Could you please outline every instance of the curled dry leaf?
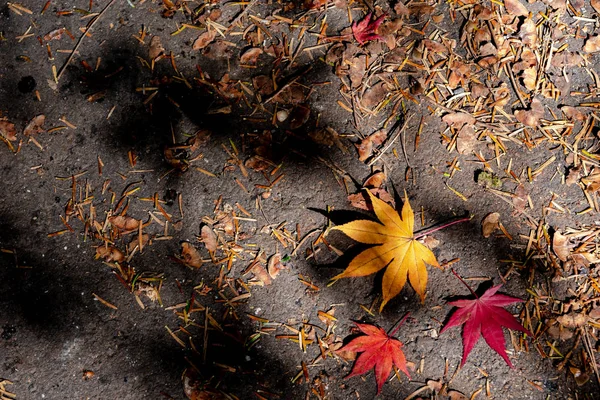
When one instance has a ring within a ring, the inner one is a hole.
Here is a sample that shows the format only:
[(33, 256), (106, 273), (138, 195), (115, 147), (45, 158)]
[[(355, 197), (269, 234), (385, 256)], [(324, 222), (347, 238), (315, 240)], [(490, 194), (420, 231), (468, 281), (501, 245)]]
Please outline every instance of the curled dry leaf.
[(254, 280), (253, 284), (263, 286), (267, 286), (272, 284), (273, 279), (264, 267), (259, 263), (255, 263), (249, 272), (254, 273)]
[(457, 137), (456, 144), (457, 151), (461, 154), (470, 154), (473, 150), (477, 140), (477, 134), (474, 129), (472, 125), (465, 124), (460, 130)]
[(469, 397), (458, 391), (454, 390), (449, 390), (448, 393), (448, 399), (451, 400), (469, 400)]
[(138, 230), (140, 221), (131, 217), (118, 215), (119, 216), (111, 216), (108, 220), (111, 225), (120, 231), (129, 231)]
[(302, 105), (297, 105), (299, 106), (294, 107), (290, 113), (288, 118), (289, 128), (293, 130), (299, 128), (305, 124), (309, 120), (311, 113), (310, 108)]
[(371, 175), (371, 176), (367, 178), (363, 184), (363, 187), (368, 188), (378, 188), (382, 186), (386, 179), (386, 174), (382, 171), (376, 171), (376, 172)]
[(96, 248), (96, 259), (102, 259), (108, 263), (113, 262), (120, 262), (124, 260), (126, 256), (120, 250), (112, 246), (100, 246)]
[[(358, 208), (364, 210), (373, 210), (369, 203), (367, 203), (364, 191), (354, 194), (348, 195), (348, 200), (353, 207)], [(395, 203), (393, 198), (385, 189), (377, 188), (370, 188), (369, 190), (373, 195), (394, 207)]]
[(45, 122), (45, 115), (38, 115), (31, 120), (25, 128), (23, 132), (24, 136), (28, 136), (45, 132), (45, 130), (43, 126)]
[(504, 3), (507, 12), (512, 15), (517, 16), (526, 16), (528, 15), (528, 11), (526, 7), (518, 0), (505, 0)]
[(165, 49), (162, 44), (161, 40), (159, 36), (156, 35), (151, 38), (150, 42), (149, 51), (149, 56), (151, 60), (155, 60), (158, 57), (164, 54), (165, 50)]
[(191, 244), (187, 242), (182, 242), (181, 247), (181, 258), (184, 262), (187, 265), (194, 268), (200, 268), (203, 262), (201, 257), (197, 249)]
[(356, 147), (359, 154), (359, 160), (364, 161), (370, 157), (372, 153), (374, 146), (379, 146), (384, 142), (387, 137), (387, 132), (382, 129), (377, 131), (369, 136), (363, 139)]
[(537, 127), (539, 123), (539, 120), (543, 117), (544, 113), (544, 107), (540, 100), (534, 98), (531, 103), (529, 110), (518, 110), (514, 112), (515, 117), (517, 120), (525, 125), (532, 127)]
[(384, 82), (378, 82), (378, 83), (366, 90), (366, 91), (360, 101), (362, 106), (368, 109), (372, 109), (381, 103), (386, 96), (388, 91)]
[(217, 241), (217, 237), (213, 230), (207, 225), (203, 225), (201, 229), (201, 237), (200, 239), (204, 244), (209, 252), (216, 252), (218, 244)]
[(43, 38), (46, 42), (54, 40), (59, 40), (62, 38), (62, 34), (66, 31), (64, 27), (62, 28), (56, 29), (46, 34)]
[(560, 232), (556, 231), (553, 236), (552, 243), (552, 248), (557, 257), (562, 261), (566, 261), (570, 254), (570, 251), (568, 243), (568, 238), (561, 234)]
[(280, 271), (286, 268), (286, 266), (282, 263), (281, 258), (281, 254), (279, 253), (274, 253), (269, 259), (267, 265), (267, 269), (270, 276), (274, 279), (279, 275)]
[(199, 35), (199, 36), (194, 42), (192, 48), (194, 50), (199, 50), (203, 49), (209, 45), (216, 37), (216, 31), (212, 29), (210, 29)]
[(589, 318), (585, 314), (573, 312), (564, 315), (558, 316), (557, 321), (563, 326), (571, 329), (578, 328), (584, 326), (587, 322)]
[(583, 47), (583, 51), (587, 53), (594, 53), (600, 51), (600, 35), (596, 35), (598, 36), (592, 36), (587, 39), (584, 46)]
[(10, 141), (14, 141), (17, 139), (16, 134), (15, 125), (7, 120), (6, 118), (0, 118), (0, 134), (6, 139)]
[(530, 18), (526, 18), (522, 24), (520, 28), (519, 34), (521, 38), (524, 45), (528, 46), (533, 49), (537, 46), (538, 42), (538, 38), (536, 25), (534, 21)]
[(462, 112), (452, 112), (443, 116), (442, 119), (446, 124), (457, 127), (458, 128), (465, 124), (473, 125), (476, 123), (476, 119), (472, 115)]
[(499, 229), (500, 217), (500, 213), (494, 212), (487, 215), (482, 221), (482, 233), (485, 238), (489, 238), (493, 232)]
[(240, 64), (243, 65), (256, 65), (258, 61), (258, 57), (264, 52), (261, 48), (253, 47), (255, 48), (250, 48), (245, 51), (244, 52), (241, 56), (240, 59)]

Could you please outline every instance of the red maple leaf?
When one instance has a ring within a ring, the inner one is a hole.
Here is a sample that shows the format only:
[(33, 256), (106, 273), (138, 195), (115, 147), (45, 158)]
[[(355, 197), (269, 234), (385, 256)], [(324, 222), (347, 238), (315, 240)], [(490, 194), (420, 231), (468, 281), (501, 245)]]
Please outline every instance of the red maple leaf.
[(457, 308), (439, 334), (450, 328), (464, 323), (463, 332), (463, 354), (461, 368), (465, 363), (469, 354), (481, 335), (490, 347), (500, 355), (511, 368), (513, 367), (505, 351), (505, 340), (502, 327), (520, 331), (532, 336), (531, 332), (526, 329), (507, 311), (503, 307), (523, 300), (502, 294), (496, 294), (502, 285), (492, 286), (479, 298), (468, 285), (463, 281), (476, 299), (457, 300), (447, 303)]
[(355, 38), (361, 45), (369, 41), (380, 39), (382, 39), (381, 35), (376, 34), (376, 31), (383, 21), (386, 15), (384, 14), (378, 18), (374, 20), (371, 19), (372, 13), (369, 13), (359, 22), (354, 21), (352, 25), (352, 31)]
[(410, 378), (406, 365), (406, 358), (401, 350), (402, 344), (398, 339), (389, 335), (381, 328), (368, 324), (355, 323), (360, 331), (365, 334), (354, 339), (339, 350), (344, 351), (361, 352), (356, 361), (351, 372), (346, 378), (363, 374), (374, 368), (378, 390), (376, 394), (379, 394), (383, 385), (388, 377), (394, 365), (403, 372)]

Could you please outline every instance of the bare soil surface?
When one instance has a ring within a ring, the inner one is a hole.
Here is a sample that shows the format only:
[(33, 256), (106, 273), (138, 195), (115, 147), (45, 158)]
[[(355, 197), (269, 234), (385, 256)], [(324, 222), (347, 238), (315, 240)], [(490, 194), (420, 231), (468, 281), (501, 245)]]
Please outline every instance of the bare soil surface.
[[(398, 333), (412, 378), (392, 373), (378, 398), (449, 398), (538, 399), (598, 399), (598, 331), (597, 192), (597, 54), (585, 44), (597, 33), (598, 13), (588, 4), (545, 2), (523, 3), (531, 13), (512, 23), (500, 2), (401, 3), (382, 1), (99, 1), (23, 1), (0, 4), (0, 120), (4, 144), (0, 156), (3, 192), (0, 198), (0, 381), (0, 399), (375, 399), (375, 374), (345, 379), (353, 367), (353, 357), (337, 350), (355, 333), (353, 321), (369, 322), (390, 331), (405, 314), (411, 314)], [(365, 246), (327, 228), (356, 218), (372, 218), (372, 211), (356, 208), (364, 181), (381, 170), (384, 181), (370, 186), (379, 197), (401, 206), (405, 191), (415, 212), (415, 231), (467, 215), (472, 219), (433, 233), (425, 238), (443, 269), (430, 268), (424, 303), (409, 284), (380, 313), (382, 273), (330, 283)], [(535, 337), (504, 330), (512, 369), (480, 339), (463, 368), (461, 328), (439, 334), (451, 310), (447, 301), (470, 292), (449, 270), (454, 269), (475, 289), (503, 283), (502, 292), (525, 301), (507, 308)], [(349, 26), (369, 13), (387, 16), (377, 39), (359, 46)], [(518, 66), (529, 50), (536, 60), (534, 88)], [(481, 221), (490, 213), (499, 212), (502, 227), (484, 238)], [(441, 118), (459, 111), (469, 114), (469, 130)], [(24, 132), (35, 116), (46, 117), (37, 130)], [(500, 38), (511, 41), (512, 51), (501, 54)], [(536, 44), (524, 34), (532, 20)], [(486, 28), (502, 34), (481, 40)], [(381, 130), (386, 134), (378, 143), (371, 135)], [(546, 107), (536, 115), (537, 99)], [(496, 52), (482, 53), (492, 43)], [(558, 92), (551, 97), (550, 81)]]

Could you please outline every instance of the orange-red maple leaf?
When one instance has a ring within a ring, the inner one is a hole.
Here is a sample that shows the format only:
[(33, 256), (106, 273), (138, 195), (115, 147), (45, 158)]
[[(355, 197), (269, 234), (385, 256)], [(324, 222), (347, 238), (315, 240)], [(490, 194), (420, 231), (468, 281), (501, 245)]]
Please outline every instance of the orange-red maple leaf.
[(359, 336), (340, 349), (342, 351), (362, 352), (356, 360), (351, 372), (346, 378), (364, 374), (374, 367), (378, 391), (377, 394), (379, 394), (394, 365), (403, 372), (410, 378), (406, 365), (406, 359), (401, 349), (402, 343), (394, 337), (388, 335), (382, 328), (368, 324), (363, 324), (355, 322), (358, 328), (364, 335)]
[(368, 13), (362, 20), (358, 22), (353, 22), (352, 27), (352, 31), (355, 38), (361, 45), (369, 41), (380, 39), (383, 39), (376, 32), (377, 28), (381, 25), (386, 15), (384, 14), (378, 18), (374, 20), (371, 19), (372, 13)]
[(500, 355), (511, 368), (513, 367), (505, 351), (505, 340), (502, 327), (520, 331), (532, 336), (531, 332), (526, 329), (507, 311), (503, 307), (523, 300), (502, 294), (496, 294), (502, 285), (490, 287), (482, 296), (477, 297), (473, 291), (474, 299), (457, 300), (447, 303), (457, 308), (439, 334), (450, 328), (464, 323), (463, 332), (463, 354), (461, 366), (464, 365), (470, 352), (478, 340), (482, 336), (490, 347)]

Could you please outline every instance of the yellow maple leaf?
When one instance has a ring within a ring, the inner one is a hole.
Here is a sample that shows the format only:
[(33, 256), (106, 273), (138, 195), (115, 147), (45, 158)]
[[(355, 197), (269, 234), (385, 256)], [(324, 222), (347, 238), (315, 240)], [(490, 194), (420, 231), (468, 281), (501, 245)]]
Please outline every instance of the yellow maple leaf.
[(365, 220), (357, 220), (332, 228), (342, 232), (351, 238), (361, 243), (378, 245), (369, 248), (358, 255), (352, 260), (346, 270), (332, 279), (335, 280), (348, 277), (357, 277), (371, 275), (386, 267), (382, 283), (383, 301), (379, 311), (393, 298), (398, 295), (408, 279), (411, 285), (424, 302), (427, 280), (427, 274), (426, 263), (433, 266), (440, 267), (433, 253), (424, 245), (416, 240), (413, 235), (414, 223), (414, 214), (406, 195), (400, 216), (395, 209), (366, 190), (370, 198), (375, 214), (380, 222)]

